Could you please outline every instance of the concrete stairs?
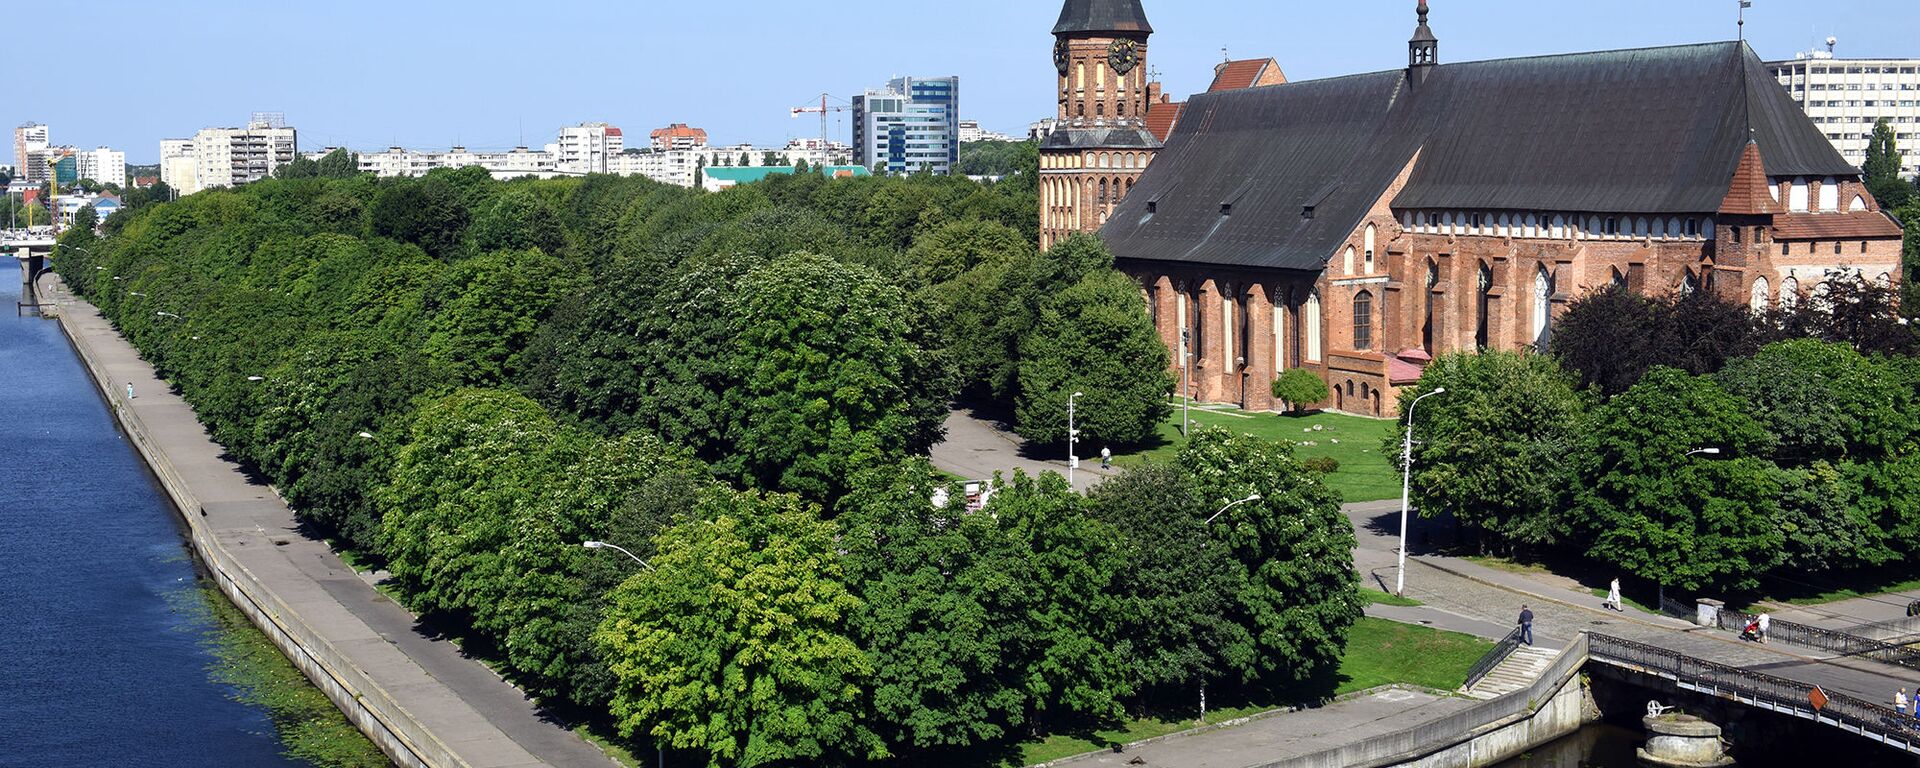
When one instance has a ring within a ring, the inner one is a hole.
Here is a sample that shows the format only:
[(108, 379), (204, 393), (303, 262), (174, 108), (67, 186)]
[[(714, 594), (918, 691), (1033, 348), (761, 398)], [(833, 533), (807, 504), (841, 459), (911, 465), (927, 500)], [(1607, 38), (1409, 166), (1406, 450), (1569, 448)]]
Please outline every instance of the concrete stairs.
[(1559, 654), (1560, 650), (1539, 646), (1522, 645), (1517, 648), (1481, 680), (1470, 688), (1463, 688), (1460, 692), (1469, 697), (1482, 700), (1491, 699), (1528, 687), (1543, 674)]

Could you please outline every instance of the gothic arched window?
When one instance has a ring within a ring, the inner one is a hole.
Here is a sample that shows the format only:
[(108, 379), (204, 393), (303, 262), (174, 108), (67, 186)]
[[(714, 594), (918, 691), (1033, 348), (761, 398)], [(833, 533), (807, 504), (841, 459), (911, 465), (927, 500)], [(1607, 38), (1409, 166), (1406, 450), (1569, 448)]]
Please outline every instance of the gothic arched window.
[(1478, 309), (1475, 340), (1478, 348), (1485, 349), (1489, 344), (1489, 317), (1491, 305), (1490, 294), (1493, 278), (1490, 266), (1483, 261), (1479, 266), (1477, 286)]
[(1533, 329), (1534, 344), (1543, 352), (1547, 347), (1551, 332), (1551, 297), (1554, 291), (1552, 275), (1543, 263), (1537, 270), (1534, 288)]
[(1353, 300), (1353, 312), (1354, 334), (1353, 348), (1357, 350), (1371, 349), (1373, 341), (1373, 295), (1367, 291), (1360, 291)]

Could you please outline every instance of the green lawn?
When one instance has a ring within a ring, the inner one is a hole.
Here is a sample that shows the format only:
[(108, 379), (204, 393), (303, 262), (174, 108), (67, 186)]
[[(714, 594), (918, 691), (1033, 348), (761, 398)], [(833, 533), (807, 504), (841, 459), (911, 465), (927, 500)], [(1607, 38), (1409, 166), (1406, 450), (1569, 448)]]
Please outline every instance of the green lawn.
[(1855, 586), (1824, 588), (1803, 584), (1796, 584), (1772, 588), (1770, 598), (1776, 601), (1801, 606), (1811, 606), (1851, 599), (1920, 589), (1920, 579), (1891, 576), (1882, 578), (1862, 577), (1862, 582)]
[[(1328, 413), (1297, 417), (1226, 409), (1203, 409), (1196, 407), (1190, 411), (1194, 425), (1227, 428), (1268, 439), (1291, 441), (1299, 458), (1332, 457), (1340, 462), (1339, 470), (1328, 477), (1328, 484), (1340, 492), (1345, 502), (1370, 501), (1399, 497), (1402, 476), (1381, 452), (1383, 441), (1395, 432), (1395, 421)], [(1115, 455), (1115, 462), (1123, 466), (1148, 460), (1171, 461), (1183, 441), (1180, 434), (1182, 411), (1177, 405), (1168, 421), (1159, 426), (1159, 441), (1129, 453)]]
[[(1445, 690), (1454, 690), (1464, 683), (1468, 670), (1494, 646), (1492, 642), (1471, 636), (1363, 616), (1350, 631), (1347, 648), (1339, 666), (1337, 686), (1327, 694), (1335, 696), (1395, 683)], [(1097, 732), (1096, 740), (1058, 735), (1024, 745), (1020, 761), (1026, 766), (1185, 730), (1197, 726), (1194, 720), (1145, 719), (1129, 721), (1123, 727)], [(1206, 722), (1216, 723), (1272, 709), (1288, 702), (1209, 711)]]
[(1362, 587), (1359, 591), (1362, 598), (1366, 599), (1373, 604), (1407, 607), (1416, 607), (1425, 605), (1420, 601), (1402, 596)]

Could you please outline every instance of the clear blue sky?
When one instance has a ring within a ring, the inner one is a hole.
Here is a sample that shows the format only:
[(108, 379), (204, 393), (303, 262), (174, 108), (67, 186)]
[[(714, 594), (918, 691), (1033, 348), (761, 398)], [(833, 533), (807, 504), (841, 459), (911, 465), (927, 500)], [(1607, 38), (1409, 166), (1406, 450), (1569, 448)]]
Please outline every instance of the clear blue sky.
[[(15, 87), (0, 105), (0, 123), (48, 122), (57, 143), (122, 148), (132, 162), (154, 162), (160, 138), (188, 135), (202, 126), (243, 124), (251, 111), (281, 111), (299, 131), (303, 149), (328, 145), (499, 148), (549, 142), (558, 127), (587, 120), (611, 121), (644, 143), (647, 130), (677, 121), (706, 128), (715, 142), (775, 144), (818, 132), (818, 119), (790, 118), (787, 110), (828, 91), (842, 99), (901, 74), (962, 76), (962, 114), (992, 129), (1016, 132), (1051, 111), (1051, 37), (1059, 0), (830, 0), (805, 4), (759, 0), (544, 0), (540, 2), (417, 0), (294, 2), (246, 0), (99, 0), (22, 2), (0, 9), (0, 29), (43, 32), (39, 39), (12, 39)], [(1235, 58), (1274, 56), (1293, 80), (1401, 67), (1414, 21), (1413, 0), (1143, 0), (1155, 32), (1148, 57), (1176, 97), (1205, 88), (1224, 47)], [(1443, 62), (1729, 39), (1735, 35), (1735, 0), (1430, 0)], [(1748, 13), (1748, 37), (1763, 59), (1790, 58), (1830, 34), (1840, 38), (1839, 55), (1920, 57), (1920, 3), (1915, 0), (1757, 0)], [(60, 50), (60, 62), (29, 76), (20, 69), (29, 56)], [(48, 73), (61, 85), (22, 90)], [(846, 140), (845, 116), (836, 116), (833, 133)]]

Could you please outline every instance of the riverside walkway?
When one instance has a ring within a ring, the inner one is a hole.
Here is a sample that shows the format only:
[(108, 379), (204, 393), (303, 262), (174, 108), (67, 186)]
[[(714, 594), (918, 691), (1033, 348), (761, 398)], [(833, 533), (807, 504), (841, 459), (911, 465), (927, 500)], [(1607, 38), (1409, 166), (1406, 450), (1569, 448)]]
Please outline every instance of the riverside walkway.
[[(182, 509), (198, 547), (217, 547), (215, 568), (239, 569), (241, 578), (270, 592), (262, 609), (296, 638), (310, 631), (315, 653), (295, 660), (312, 677), (316, 661), (340, 680), (369, 684), (373, 689), (355, 693), (397, 706), (379, 718), (416, 745), (420, 753), (441, 756), (435, 764), (489, 768), (529, 766), (601, 767), (614, 764), (609, 757), (545, 714), (528, 696), (447, 640), (429, 636), (416, 628), (416, 617), (378, 591), (337, 557), (325, 543), (302, 536), (292, 512), (271, 489), (250, 479), (207, 434), (194, 413), (91, 305), (73, 298), (57, 277), (42, 283), (58, 307), (60, 321), (129, 434), (177, 502), (186, 494), (198, 507)], [(126, 397), (129, 382), (136, 397)]]

